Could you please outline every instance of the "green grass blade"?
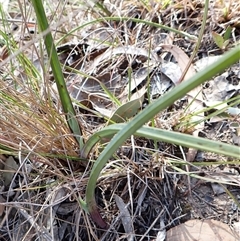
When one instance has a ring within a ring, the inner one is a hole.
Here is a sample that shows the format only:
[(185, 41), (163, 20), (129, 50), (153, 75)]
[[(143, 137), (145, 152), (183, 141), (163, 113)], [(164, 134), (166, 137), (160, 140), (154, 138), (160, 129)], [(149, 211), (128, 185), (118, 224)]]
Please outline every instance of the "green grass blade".
[[(59, 60), (52, 36), (51, 31), (44, 36), (44, 41), (50, 62), (50, 63), (55, 80), (57, 85), (58, 91), (63, 108), (69, 127), (74, 134), (75, 138), (78, 142), (81, 150), (84, 144), (82, 136), (82, 132), (80, 126), (76, 117), (74, 108), (73, 107), (71, 99), (67, 90), (66, 84), (64, 78)], [(43, 32), (49, 29), (49, 27), (45, 12), (41, 0), (32, 0), (33, 7), (34, 7), (40, 31)]]
[(100, 18), (90, 21), (75, 28), (70, 31), (58, 41), (58, 45), (59, 44), (67, 37), (71, 35), (78, 30), (83, 29), (88, 26), (90, 25), (94, 25), (101, 22), (112, 21), (131, 21), (136, 23), (140, 23), (149, 26), (163, 29), (167, 31), (173, 32), (182, 36), (190, 39), (194, 41), (197, 41), (198, 38), (196, 36), (192, 35), (189, 34), (183, 31), (178, 30), (161, 24), (150, 21), (145, 20), (136, 18), (124, 17), (119, 17), (113, 16), (115, 17), (108, 17)]

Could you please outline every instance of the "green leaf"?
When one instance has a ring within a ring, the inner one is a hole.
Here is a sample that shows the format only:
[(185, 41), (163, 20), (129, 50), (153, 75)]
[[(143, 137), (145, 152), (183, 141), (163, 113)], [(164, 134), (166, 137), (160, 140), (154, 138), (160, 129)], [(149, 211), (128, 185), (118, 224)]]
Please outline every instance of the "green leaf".
[(224, 43), (224, 38), (219, 34), (213, 31), (212, 32), (213, 39), (217, 46), (221, 49), (223, 49)]
[(71, 99), (68, 92), (58, 57), (56, 49), (51, 32), (49, 31), (49, 27), (45, 12), (43, 7), (42, 0), (32, 0), (32, 3), (35, 10), (36, 16), (38, 21), (38, 25), (41, 32), (45, 33), (44, 41), (51, 66), (55, 81), (56, 81), (58, 91), (64, 112), (66, 114), (66, 118), (68, 125), (79, 145), (80, 149), (82, 148), (84, 144), (81, 130), (80, 126), (76, 117), (75, 111), (73, 107)]
[(228, 26), (225, 32), (223, 37), (224, 41), (229, 40), (229, 39), (231, 36), (232, 28), (229, 26)]
[[(115, 135), (107, 146), (99, 156), (92, 169), (88, 183), (86, 191), (86, 202), (89, 213), (96, 211), (95, 190), (96, 184), (100, 173), (107, 162), (111, 158), (115, 152), (123, 143), (123, 142), (157, 114), (169, 106), (175, 101), (181, 98), (194, 88), (215, 76), (215, 75), (219, 74), (232, 65), (237, 62), (240, 58), (239, 51), (240, 53), (240, 46), (236, 46), (236, 47), (221, 57), (218, 61), (206, 68), (202, 71), (198, 73), (188, 80), (183, 82), (172, 90), (161, 97), (161, 98), (150, 104), (142, 111), (138, 114), (129, 122)], [(87, 153), (86, 151), (83, 151), (83, 155)], [(212, 151), (215, 152), (214, 148)]]
[(134, 99), (124, 104), (117, 109), (111, 118), (110, 122), (119, 123), (124, 122), (128, 120), (132, 117), (137, 114), (142, 105), (142, 101), (139, 99)]
[[(239, 158), (239, 148), (240, 147), (220, 142), (209, 140), (205, 138), (196, 137), (191, 135), (186, 134), (167, 130), (163, 130), (158, 128), (144, 126), (137, 130), (134, 134), (135, 136), (144, 137), (152, 140), (165, 142), (183, 146), (204, 151), (214, 152), (220, 154), (237, 158)], [(96, 133), (92, 135), (86, 143), (85, 147), (82, 151), (86, 154), (85, 159), (95, 144), (105, 138), (111, 137), (120, 131), (127, 127), (128, 123), (114, 124), (106, 127)]]

